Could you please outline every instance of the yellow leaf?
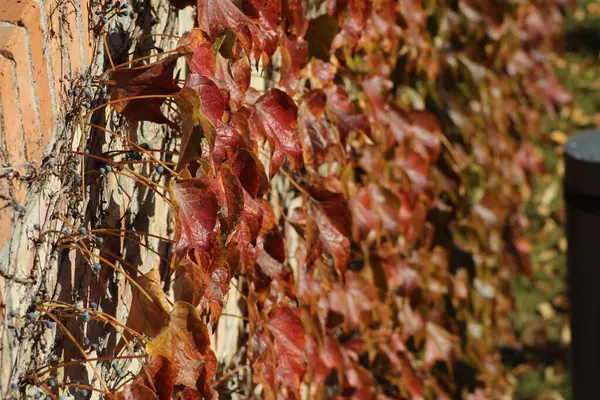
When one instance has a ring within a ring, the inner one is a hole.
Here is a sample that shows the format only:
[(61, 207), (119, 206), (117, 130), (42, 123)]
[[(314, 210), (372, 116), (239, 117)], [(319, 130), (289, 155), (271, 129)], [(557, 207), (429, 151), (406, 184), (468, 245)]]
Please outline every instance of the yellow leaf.
[(557, 130), (556, 130), (551, 133), (550, 132), (549, 138), (554, 142), (558, 144), (562, 145), (566, 143), (568, 139), (568, 137), (564, 132)]

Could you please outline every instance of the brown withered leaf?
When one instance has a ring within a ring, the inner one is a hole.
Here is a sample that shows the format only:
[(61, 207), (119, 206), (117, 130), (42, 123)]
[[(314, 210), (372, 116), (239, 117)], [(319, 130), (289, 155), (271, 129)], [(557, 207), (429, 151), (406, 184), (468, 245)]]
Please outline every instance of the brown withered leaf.
[(329, 61), (331, 44), (338, 30), (336, 21), (331, 16), (324, 14), (309, 21), (305, 37), (306, 41), (308, 44), (308, 50), (310, 57), (312, 57), (326, 61)]
[(278, 89), (271, 88), (256, 101), (250, 121), (250, 128), (256, 140), (261, 140), (266, 135), (271, 145), (271, 157), (269, 169), (271, 176), (275, 174), (283, 163), (287, 154), (295, 169), (301, 165), (302, 149), (298, 135), (296, 131), (297, 108), (293, 100), (285, 93)]
[(457, 339), (456, 337), (438, 325), (431, 322), (426, 323), (426, 336), (424, 362), (426, 367), (428, 368), (432, 368), (436, 361), (442, 361), (447, 363), (449, 369), (452, 369), (454, 355)]
[(206, 326), (202, 321), (199, 314), (191, 304), (179, 301), (174, 304), (170, 317), (170, 323), (152, 340), (147, 344), (146, 348), (150, 361), (154, 357), (160, 356), (165, 358), (171, 362), (175, 377), (174, 382), (175, 386), (180, 385), (203, 391), (204, 395), (212, 396), (211, 380), (214, 375), (216, 367), (216, 358), (210, 347), (210, 337)]
[(170, 305), (163, 290), (159, 272), (155, 267), (146, 274), (133, 279), (141, 287), (132, 286), (132, 302), (127, 322), (127, 326), (140, 333), (153, 337), (164, 327), (168, 320), (170, 309)]
[(171, 126), (174, 130), (178, 126), (164, 116), (160, 109), (166, 98), (152, 98), (121, 100), (135, 96), (156, 95), (175, 95), (181, 90), (174, 80), (173, 73), (179, 55), (173, 55), (148, 66), (129, 68), (119, 68), (111, 73), (111, 79), (115, 82), (111, 92), (111, 101), (116, 101), (112, 105), (114, 109), (131, 121), (147, 121)]

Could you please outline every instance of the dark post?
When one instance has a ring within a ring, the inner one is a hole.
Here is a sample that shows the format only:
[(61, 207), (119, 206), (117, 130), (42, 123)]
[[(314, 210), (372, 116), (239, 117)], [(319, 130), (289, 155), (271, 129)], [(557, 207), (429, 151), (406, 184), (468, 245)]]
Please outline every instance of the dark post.
[(565, 185), (564, 192), (567, 216), (566, 231), (568, 242), (568, 261), (569, 293), (571, 316), (572, 350), (573, 394), (575, 400), (590, 399), (600, 399), (600, 130), (584, 131), (571, 138), (565, 146)]

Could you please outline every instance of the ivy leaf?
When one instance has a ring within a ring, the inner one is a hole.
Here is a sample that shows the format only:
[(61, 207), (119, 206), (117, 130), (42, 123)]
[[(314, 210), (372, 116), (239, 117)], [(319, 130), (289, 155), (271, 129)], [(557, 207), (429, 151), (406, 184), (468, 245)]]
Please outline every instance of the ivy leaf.
[(178, 56), (170, 56), (148, 66), (132, 68), (119, 68), (111, 73), (111, 78), (115, 83), (111, 92), (112, 107), (130, 121), (147, 121), (162, 124), (166, 124), (177, 130), (176, 125), (164, 116), (160, 109), (166, 98), (151, 98), (124, 100), (124, 99), (136, 96), (159, 95), (176, 95), (180, 89), (173, 78), (173, 74)]
[(177, 46), (177, 50), (180, 54), (184, 54), (188, 65), (193, 73), (197, 73), (207, 77), (213, 76), (216, 70), (213, 44), (205, 33), (200, 29), (195, 28), (179, 39)]
[(176, 101), (179, 107), (180, 112), (182, 116), (182, 125), (181, 150), (176, 170), (180, 171), (186, 167), (189, 161), (202, 159), (202, 140), (204, 137), (204, 127), (209, 123), (200, 113), (200, 100), (198, 95), (192, 88), (182, 88)]
[(122, 390), (116, 393), (115, 400), (141, 400), (139, 399), (157, 400), (159, 399), (156, 395), (154, 391), (146, 386), (140, 384), (132, 383), (124, 386)]
[(228, 107), (226, 97), (225, 99), (224, 94), (216, 84), (212, 80), (207, 77), (197, 73), (189, 75), (185, 83), (185, 88), (190, 88), (196, 91), (200, 100), (200, 109), (202, 114), (215, 126), (223, 122), (225, 113)]
[(236, 176), (247, 193), (253, 198), (262, 197), (268, 190), (268, 180), (262, 164), (253, 153), (245, 149), (241, 149), (236, 155), (236, 157), (232, 167), (232, 173)]
[(230, 117), (227, 111), (228, 107), (227, 92), (221, 89), (211, 80), (199, 74), (191, 74), (186, 81), (186, 88), (191, 88), (198, 94), (200, 105), (200, 112), (202, 116), (199, 118), (206, 138), (209, 143), (214, 162), (218, 164), (228, 156), (234, 154), (237, 150), (239, 139), (239, 133), (235, 127), (228, 123)]
[(250, 65), (247, 57), (243, 57), (238, 60), (232, 65), (223, 57), (219, 55), (217, 59), (215, 75), (216, 82), (220, 87), (228, 92), (232, 110), (235, 111), (241, 108), (247, 91), (250, 85), (251, 75)]
[(311, 192), (312, 198), (308, 199), (306, 206), (307, 214), (314, 219), (319, 231), (319, 238), (326, 250), (330, 253), (334, 260), (338, 273), (343, 274), (349, 260), (350, 246), (350, 242), (349, 238), (351, 234), (352, 220), (347, 200), (341, 194), (323, 191), (318, 192), (314, 190)]
[(344, 147), (348, 136), (352, 131), (357, 131), (362, 133), (372, 139), (370, 125), (367, 116), (362, 114), (357, 113), (356, 109), (347, 92), (342, 86), (336, 85), (330, 85), (324, 89), (327, 97), (326, 109), (328, 115), (333, 122), (337, 123), (337, 127), (340, 134), (340, 141)]
[(202, 321), (199, 314), (191, 304), (179, 301), (174, 304), (170, 317), (170, 323), (152, 340), (147, 344), (146, 348), (150, 359), (158, 356), (163, 357), (171, 362), (175, 376), (174, 386), (180, 385), (201, 390), (205, 395), (212, 396), (211, 380), (214, 375), (216, 367), (216, 358), (210, 347), (210, 339), (206, 325)]
[(295, 92), (297, 89), (301, 70), (305, 67), (309, 60), (309, 50), (307, 42), (302, 37), (288, 36), (282, 38), (284, 45), (280, 47), (282, 59), (281, 64), (281, 77), (280, 84), (291, 92)]
[(341, 147), (333, 129), (327, 123), (324, 117), (325, 106), (327, 99), (325, 93), (320, 90), (314, 90), (304, 94), (299, 110), (299, 131), (302, 137), (303, 145), (303, 154), (304, 162), (316, 169), (325, 161), (327, 155), (332, 155), (336, 160), (341, 160), (343, 156)]
[(373, 308), (377, 294), (376, 288), (367, 281), (359, 274), (348, 271), (345, 274), (345, 284), (338, 283), (328, 294), (329, 305), (332, 310), (345, 317), (345, 325), (348, 330), (358, 326), (363, 326), (369, 323), (369, 315)]
[(257, 138), (266, 135), (271, 145), (270, 175), (274, 175), (283, 163), (287, 154), (295, 168), (299, 168), (301, 164), (302, 148), (296, 130), (297, 108), (293, 100), (285, 93), (278, 89), (271, 88), (256, 101), (250, 121), (250, 129)]
[(305, 343), (304, 330), (301, 319), (288, 307), (280, 306), (270, 312), (268, 326), (273, 335), (274, 341), (274, 346), (277, 356), (277, 373), (279, 377), (292, 376), (298, 377), (298, 385), (306, 369), (306, 365), (304, 359), (304, 351)]
[(223, 233), (228, 233), (234, 230), (243, 210), (244, 200), (243, 189), (238, 179), (229, 169), (226, 164), (222, 164), (218, 174), (211, 184), (211, 188), (216, 195), (220, 207), (218, 216), (221, 222), (221, 229)]
[(226, 303), (230, 280), (229, 269), (225, 261), (221, 250), (215, 250), (210, 261), (208, 256), (193, 260), (188, 256), (177, 265), (176, 270), (177, 275), (174, 283), (179, 295), (178, 300), (188, 302), (194, 306), (201, 312), (208, 306), (210, 313), (212, 326), (215, 326)]
[(142, 367), (142, 371), (139, 376), (135, 379), (134, 383), (143, 385), (149, 388), (152, 388), (160, 400), (170, 400), (172, 397), (175, 379), (175, 373), (171, 361), (165, 357), (159, 356), (154, 356)]
[(132, 286), (132, 300), (130, 310), (127, 321), (127, 326), (137, 332), (154, 337), (168, 322), (170, 305), (163, 290), (158, 269), (154, 268), (147, 273), (134, 279), (139, 286)]
[(426, 337), (424, 361), (426, 368), (432, 368), (436, 361), (443, 361), (448, 364), (448, 368), (452, 368), (452, 362), (454, 350), (455, 348), (456, 338), (440, 326), (430, 322), (426, 323)]
[(210, 39), (214, 40), (226, 29), (233, 31), (236, 36), (248, 55), (249, 55), (252, 49), (253, 41), (253, 37), (258, 37), (259, 33), (258, 29), (250, 19), (238, 8), (234, 4), (231, 0), (198, 0), (198, 8), (197, 6), (199, 27), (209, 35)]
[(329, 54), (331, 45), (337, 32), (337, 22), (329, 15), (325, 14), (309, 21), (305, 37), (308, 47), (310, 57), (314, 57), (328, 62), (330, 56)]
[(173, 207), (175, 214), (175, 218), (177, 222), (175, 236), (177, 253), (181, 254), (188, 249), (195, 249), (200, 252), (209, 250), (212, 246), (216, 237), (215, 228), (217, 224), (217, 214), (220, 208), (217, 197), (213, 191), (209, 190), (210, 184), (207, 178), (195, 178), (182, 180), (172, 183), (172, 189)]

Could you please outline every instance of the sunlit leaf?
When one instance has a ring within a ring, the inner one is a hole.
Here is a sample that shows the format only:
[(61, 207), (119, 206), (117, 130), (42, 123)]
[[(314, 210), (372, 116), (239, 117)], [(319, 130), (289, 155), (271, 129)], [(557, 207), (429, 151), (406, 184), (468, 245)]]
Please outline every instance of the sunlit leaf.
[(278, 170), (288, 156), (294, 167), (297, 168), (301, 165), (301, 159), (302, 151), (300, 141), (296, 130), (297, 108), (293, 100), (285, 93), (277, 89), (269, 89), (266, 93), (259, 98), (254, 105), (254, 111), (251, 118), (250, 125), (251, 129), (256, 137), (259, 138), (266, 136), (271, 144), (270, 174), (274, 175)]

